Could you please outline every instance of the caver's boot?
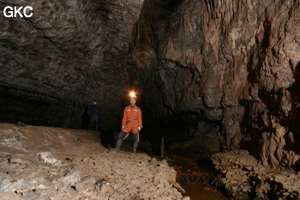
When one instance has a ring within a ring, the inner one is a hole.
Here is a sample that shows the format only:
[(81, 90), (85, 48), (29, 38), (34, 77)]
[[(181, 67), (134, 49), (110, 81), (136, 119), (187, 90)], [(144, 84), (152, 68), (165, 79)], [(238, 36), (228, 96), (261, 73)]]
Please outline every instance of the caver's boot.
[(123, 141), (124, 140), (118, 139), (117, 142), (115, 149), (114, 147), (113, 150), (118, 151), (119, 151)]
[(134, 142), (133, 149), (133, 153), (136, 153), (137, 148), (138, 144), (138, 142)]

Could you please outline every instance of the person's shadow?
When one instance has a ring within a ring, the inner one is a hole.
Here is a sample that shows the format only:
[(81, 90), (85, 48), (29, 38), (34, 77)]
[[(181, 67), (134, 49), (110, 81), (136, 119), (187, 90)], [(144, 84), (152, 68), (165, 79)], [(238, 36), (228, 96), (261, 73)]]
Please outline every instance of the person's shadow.
[(100, 137), (101, 143), (103, 147), (108, 148), (109, 144), (111, 147), (111, 148), (115, 148), (116, 146), (114, 135), (114, 132), (113, 131), (109, 131), (105, 130), (102, 128), (100, 128)]

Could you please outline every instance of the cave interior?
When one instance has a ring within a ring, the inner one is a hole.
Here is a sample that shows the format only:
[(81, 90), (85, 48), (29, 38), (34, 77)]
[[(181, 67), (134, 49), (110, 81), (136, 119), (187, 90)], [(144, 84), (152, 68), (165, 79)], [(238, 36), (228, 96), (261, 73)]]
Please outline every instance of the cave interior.
[[(81, 125), (81, 112), (95, 100), (100, 108), (100, 125), (103, 130), (119, 132), (124, 107), (128, 105), (128, 91), (135, 90), (138, 96), (137, 105), (141, 108), (143, 117), (143, 127), (141, 133), (141, 140), (150, 142), (154, 148), (159, 148), (163, 136), (166, 149), (179, 149), (195, 157), (209, 157), (215, 153), (239, 150), (246, 150), (264, 166), (279, 169), (291, 169), (299, 171), (300, 165), (300, 130), (298, 124), (300, 113), (300, 29), (299, 0), (274, 1), (268, 0), (257, 1), (237, 0), (230, 1), (214, 0), (84, 0), (44, 1), (1, 0), (0, 5), (0, 55), (0, 123), (16, 123), (21, 122), (25, 124), (80, 129)], [(3, 17), (3, 11), (6, 6), (32, 6), (33, 15), (29, 17)]]

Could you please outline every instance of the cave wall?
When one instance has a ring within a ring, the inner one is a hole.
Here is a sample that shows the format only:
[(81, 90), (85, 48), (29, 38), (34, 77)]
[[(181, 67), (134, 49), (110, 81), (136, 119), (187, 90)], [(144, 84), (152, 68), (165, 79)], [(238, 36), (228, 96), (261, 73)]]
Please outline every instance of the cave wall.
[[(126, 95), (130, 88), (138, 91), (139, 99), (138, 104), (143, 109), (144, 125), (143, 133), (151, 139), (159, 141), (163, 135), (166, 140), (166, 145), (174, 144), (212, 152), (242, 148), (259, 158), (267, 165), (294, 165), (299, 152), (300, 134), (297, 124), (299, 117), (299, 69), (300, 65), (299, 0), (280, 0), (275, 2), (270, 0), (255, 1), (241, 0), (226, 1), (220, 0), (211, 1), (207, 0), (146, 0), (142, 1), (120, 0), (77, 1), (77, 0), (27, 2), (22, 0), (1, 0), (0, 4), (1, 12), (6, 5), (14, 6), (29, 5), (34, 9), (32, 18), (5, 18), (0, 12), (0, 54), (0, 80), (1, 104), (0, 117), (1, 121), (9, 121), (24, 120), (30, 123), (79, 128), (80, 124), (79, 116), (85, 106), (96, 100), (102, 111), (102, 121), (108, 130), (118, 126), (123, 107), (127, 104)], [(274, 145), (280, 146), (283, 153), (267, 150)], [(284, 162), (287, 157), (293, 163)]]
[[(20, 120), (26, 123), (45, 124), (56, 126), (80, 128), (80, 115), (85, 107), (96, 101), (103, 112), (101, 118), (109, 128), (114, 127), (115, 119), (122, 112), (126, 91), (130, 88), (127, 63), (127, 56), (129, 44), (131, 40), (131, 30), (138, 18), (143, 1), (118, 0), (114, 1), (103, 0), (99, 1), (86, 0), (82, 1), (72, 0), (31, 1), (15, 0), (2, 0), (0, 4), (0, 25), (1, 29), (0, 38), (0, 71), (1, 75), (0, 82), (2, 95), (1, 102), (1, 121), (15, 121)], [(4, 18), (3, 9), (7, 6), (33, 6), (33, 16), (29, 18)], [(20, 99), (15, 105), (11, 99)], [(41, 106), (33, 101), (37, 100), (41, 104), (49, 106)], [(23, 118), (24, 112), (29, 114)], [(40, 114), (33, 112), (39, 110)], [(22, 104), (21, 108), (16, 104)]]
[[(133, 63), (140, 67), (140, 81), (144, 86), (143, 91), (145, 103), (148, 107), (147, 115), (151, 118), (165, 122), (166, 132), (161, 135), (172, 135), (172, 140), (182, 143), (195, 144), (197, 148), (215, 151), (242, 148), (248, 149), (252, 154), (259, 158), (266, 156), (266, 164), (274, 164), (271, 157), (281, 160), (293, 151), (299, 153), (299, 149), (295, 148), (295, 144), (299, 144), (299, 129), (296, 125), (299, 118), (299, 70), (300, 62), (299, 27), (299, 1), (217, 1), (202, 1), (190, 0), (173, 2), (169, 1), (160, 2), (146, 0), (133, 37), (136, 38), (131, 48)], [(274, 146), (284, 146), (285, 155), (278, 155), (274, 152), (268, 152), (267, 143), (274, 139)], [(281, 137), (287, 137), (280, 142), (277, 138), (278, 127), (283, 127), (285, 133)], [(170, 126), (166, 125), (171, 121)]]

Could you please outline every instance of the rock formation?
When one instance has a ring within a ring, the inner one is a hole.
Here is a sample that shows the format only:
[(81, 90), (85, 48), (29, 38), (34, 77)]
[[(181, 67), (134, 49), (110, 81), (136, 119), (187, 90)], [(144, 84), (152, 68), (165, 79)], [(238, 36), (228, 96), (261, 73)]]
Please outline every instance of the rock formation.
[(99, 142), (99, 133), (94, 131), (84, 131), (58, 128), (35, 126), (30, 126), (22, 127), (11, 124), (0, 124), (0, 147), (1, 151), (0, 156), (0, 189), (1, 199), (49, 199), (53, 200), (74, 199), (101, 199), (106, 200), (110, 199), (117, 200), (122, 199), (126, 200), (139, 199), (162, 199), (177, 200), (182, 199), (182, 194), (172, 185), (177, 186), (176, 179), (176, 171), (167, 164), (166, 160), (160, 161), (150, 157), (143, 153), (136, 154), (123, 151), (118, 152), (114, 151), (109, 151), (101, 146)]
[[(1, 13), (1, 33), (0, 37), (1, 47), (1, 91), (5, 97), (1, 105), (11, 105), (2, 110), (1, 120), (6, 119), (8, 114), (10, 119), (17, 120), (24, 112), (19, 110), (24, 110), (23, 106), (32, 111), (29, 117), (22, 116), (26, 123), (79, 128), (78, 116), (86, 104), (96, 101), (102, 106), (104, 118), (111, 122), (119, 115), (126, 90), (129, 86), (128, 81), (127, 53), (131, 39), (131, 30), (138, 18), (143, 1), (87, 1), (83, 2), (74, 0), (60, 1), (56, 0), (51, 2), (47, 1), (29, 2), (16, 0), (8, 1), (0, 1), (1, 12), (5, 6), (33, 6), (33, 14), (32, 18), (7, 18)], [(23, 100), (23, 104), (18, 101), (20, 96)]]
[(258, 163), (257, 159), (244, 150), (237, 150), (224, 153), (217, 153), (212, 156), (212, 160), (217, 170), (221, 172), (218, 176), (214, 177), (212, 182), (221, 188), (225, 188), (229, 195), (235, 199), (299, 199), (300, 189), (299, 179), (300, 177), (300, 173), (294, 173), (293, 171), (287, 170), (282, 171), (265, 167), (260, 163)]
[(79, 1), (73, 0), (28, 2), (20, 0), (0, 0), (0, 11), (7, 5), (24, 6), (28, 4), (33, 7), (33, 18), (5, 18), (1, 12), (0, 54), (0, 87), (1, 98), (0, 118), (2, 122), (14, 122), (21, 121), (32, 124), (79, 128), (80, 121), (79, 117), (84, 107), (93, 101), (97, 101), (102, 111), (102, 126), (108, 130), (119, 130), (120, 120), (128, 89), (135, 89), (140, 97), (138, 103), (143, 111), (144, 122), (143, 135), (156, 146), (164, 136), (167, 148), (182, 147), (193, 150), (198, 155), (210, 155), (215, 152), (245, 149), (265, 167), (276, 169), (290, 169), (299, 170), (300, 163), (299, 158), (300, 130), (297, 124), (300, 116), (299, 104), (300, 32), (300, 0), (263, 0), (259, 1), (239, 0), (226, 1), (220, 0), (146, 0), (142, 1), (124, 0), (93, 0)]

